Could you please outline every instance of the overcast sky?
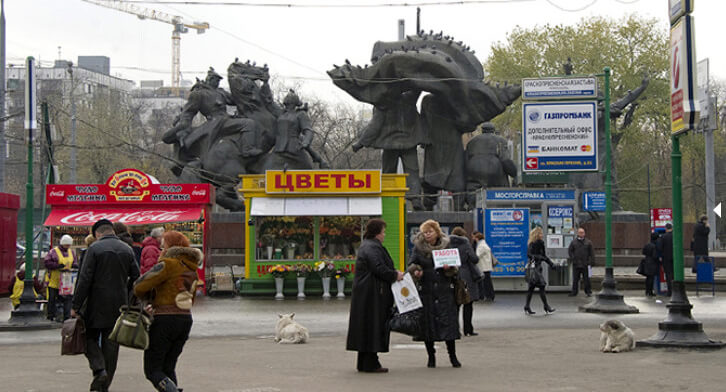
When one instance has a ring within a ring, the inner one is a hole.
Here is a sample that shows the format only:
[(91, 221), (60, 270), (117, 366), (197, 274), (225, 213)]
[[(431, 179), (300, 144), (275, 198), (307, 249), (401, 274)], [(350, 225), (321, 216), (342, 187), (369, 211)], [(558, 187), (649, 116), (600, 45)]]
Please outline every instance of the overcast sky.
[[(226, 76), (226, 68), (237, 57), (268, 64), (272, 73), (286, 79), (299, 78), (304, 84), (303, 94), (311, 92), (327, 98), (348, 100), (347, 95), (333, 86), (325, 73), (334, 64), (342, 64), (347, 57), (355, 65), (369, 62), (372, 45), (376, 40), (395, 40), (397, 36), (397, 19), (405, 19), (407, 34), (415, 34), (416, 7), (386, 6), (403, 0), (251, 0), (246, 3), (288, 3), (298, 5), (342, 4), (385, 5), (377, 7), (263, 7), (224, 5), (163, 5), (150, 1), (136, 6), (183, 16), (186, 20), (210, 22), (211, 29), (201, 36), (192, 31), (181, 36), (181, 67), (183, 79), (202, 78), (210, 65)], [(150, 20), (141, 20), (132, 15), (77, 0), (6, 0), (5, 4), (8, 64), (21, 64), (26, 56), (33, 55), (46, 67), (59, 57), (76, 62), (78, 55), (102, 55), (110, 57), (113, 75), (136, 81), (148, 79), (164, 79), (164, 85), (170, 85), (172, 25)], [(441, 31), (467, 43), (483, 62), (489, 54), (492, 43), (506, 40), (506, 35), (517, 25), (527, 28), (549, 24), (575, 24), (582, 19), (598, 15), (619, 18), (632, 14), (658, 19), (663, 30), (668, 31), (668, 0), (484, 0), (468, 4), (421, 6), (422, 29)], [(726, 2), (716, 0), (696, 1), (695, 12), (697, 59), (710, 58), (711, 77), (726, 78), (726, 55), (723, 42)], [(226, 3), (239, 3), (244, 0), (227, 0)], [(413, 5), (421, 1), (409, 0)]]

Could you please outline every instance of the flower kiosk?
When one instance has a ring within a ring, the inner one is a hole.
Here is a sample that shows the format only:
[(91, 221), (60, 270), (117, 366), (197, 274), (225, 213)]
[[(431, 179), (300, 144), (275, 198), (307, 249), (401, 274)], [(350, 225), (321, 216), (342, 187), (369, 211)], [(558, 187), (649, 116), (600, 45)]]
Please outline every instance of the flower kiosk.
[[(52, 209), (44, 225), (51, 227), (51, 238), (54, 243), (64, 234), (69, 234), (73, 239), (73, 248), (85, 248), (84, 238), (90, 233), (90, 228), (97, 220), (105, 218), (115, 222), (120, 221), (127, 225), (132, 236), (143, 239), (153, 227), (162, 226), (167, 230), (176, 230), (188, 237), (192, 246), (200, 248), (208, 260), (207, 232), (210, 222), (208, 218), (214, 197), (213, 188), (208, 184), (161, 184), (153, 177), (143, 172), (133, 169), (124, 169), (112, 174), (104, 184), (51, 184), (46, 186), (46, 202)], [(206, 282), (204, 270), (198, 270), (198, 276)]]
[[(349, 291), (353, 276), (356, 256), (366, 222), (371, 218), (382, 217), (387, 223), (385, 245), (398, 268), (403, 269), (405, 265), (405, 174), (383, 174), (378, 170), (281, 170), (267, 172), (263, 175), (242, 175), (242, 185), (239, 190), (244, 196), (247, 219), (245, 223), (245, 278), (242, 282), (241, 291), (243, 295), (273, 295), (276, 291), (274, 277), (280, 283), (284, 279), (284, 294), (301, 298), (298, 283), (300, 277), (305, 277), (304, 290), (309, 295), (322, 295), (328, 291), (322, 287), (323, 278), (345, 278), (348, 283), (344, 287)], [(332, 289), (337, 297), (344, 295), (335, 285)]]

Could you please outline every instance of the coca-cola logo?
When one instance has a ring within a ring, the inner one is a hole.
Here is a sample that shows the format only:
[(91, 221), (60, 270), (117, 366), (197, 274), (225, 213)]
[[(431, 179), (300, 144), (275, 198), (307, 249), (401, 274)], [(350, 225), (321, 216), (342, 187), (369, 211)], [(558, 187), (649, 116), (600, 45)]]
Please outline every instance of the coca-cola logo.
[(49, 194), (50, 197), (64, 197), (64, 191), (60, 190), (61, 191), (51, 191)]
[(139, 224), (143, 224), (153, 222), (169, 222), (178, 221), (181, 214), (185, 211), (173, 210), (167, 210), (163, 211), (155, 210), (144, 210), (146, 211), (123, 212), (105, 212), (83, 211), (71, 214), (64, 217), (60, 220), (63, 224), (70, 225), (91, 225), (101, 219), (107, 219), (113, 222), (121, 222), (132, 225)]
[(198, 190), (196, 189), (192, 191), (192, 195), (197, 196), (205, 196), (206, 194), (206, 190)]

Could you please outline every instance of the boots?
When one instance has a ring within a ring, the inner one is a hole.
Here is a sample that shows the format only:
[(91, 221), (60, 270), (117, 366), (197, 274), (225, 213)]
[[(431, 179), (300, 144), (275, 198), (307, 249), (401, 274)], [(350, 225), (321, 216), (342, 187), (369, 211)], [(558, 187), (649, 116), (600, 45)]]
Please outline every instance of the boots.
[(456, 356), (455, 347), (455, 343), (452, 339), (451, 341), (446, 341), (447, 350), (449, 355), (450, 361), (453, 367), (455, 368), (459, 368), (463, 365), (459, 362)]
[(436, 363), (434, 342), (432, 341), (425, 341), (426, 349), (427, 349), (428, 357), (427, 367), (430, 368), (434, 368), (436, 367)]
[(530, 307), (530, 304), (532, 296), (532, 291), (528, 291), (526, 299), (526, 303), (524, 307), (524, 310), (525, 314), (530, 315), (532, 315), (536, 313), (537, 312), (532, 311)]
[(547, 299), (543, 289), (541, 289), (540, 293), (541, 299), (543, 303), (546, 314), (549, 314), (555, 312), (556, 309), (553, 308), (548, 305)]
[(158, 383), (157, 390), (161, 392), (179, 392), (179, 390), (175, 384), (171, 379), (167, 377), (162, 380)]

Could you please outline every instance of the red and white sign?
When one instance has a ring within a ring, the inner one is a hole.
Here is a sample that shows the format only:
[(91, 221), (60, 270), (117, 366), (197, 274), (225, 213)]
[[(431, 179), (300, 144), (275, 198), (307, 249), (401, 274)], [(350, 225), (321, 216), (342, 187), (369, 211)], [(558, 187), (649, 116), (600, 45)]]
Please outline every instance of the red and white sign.
[(660, 229), (665, 229), (665, 224), (673, 222), (673, 216), (671, 208), (654, 208), (650, 210), (651, 214), (651, 230)]
[(526, 161), (526, 168), (529, 169), (537, 169), (538, 167), (538, 158), (527, 158)]
[(201, 207), (161, 208), (155, 208), (84, 208), (80, 209), (72, 208), (59, 208), (53, 209), (44, 224), (47, 226), (91, 226), (97, 221), (101, 219), (107, 219), (113, 222), (120, 222), (130, 225), (160, 224), (174, 222), (194, 221), (199, 220), (202, 214)]

